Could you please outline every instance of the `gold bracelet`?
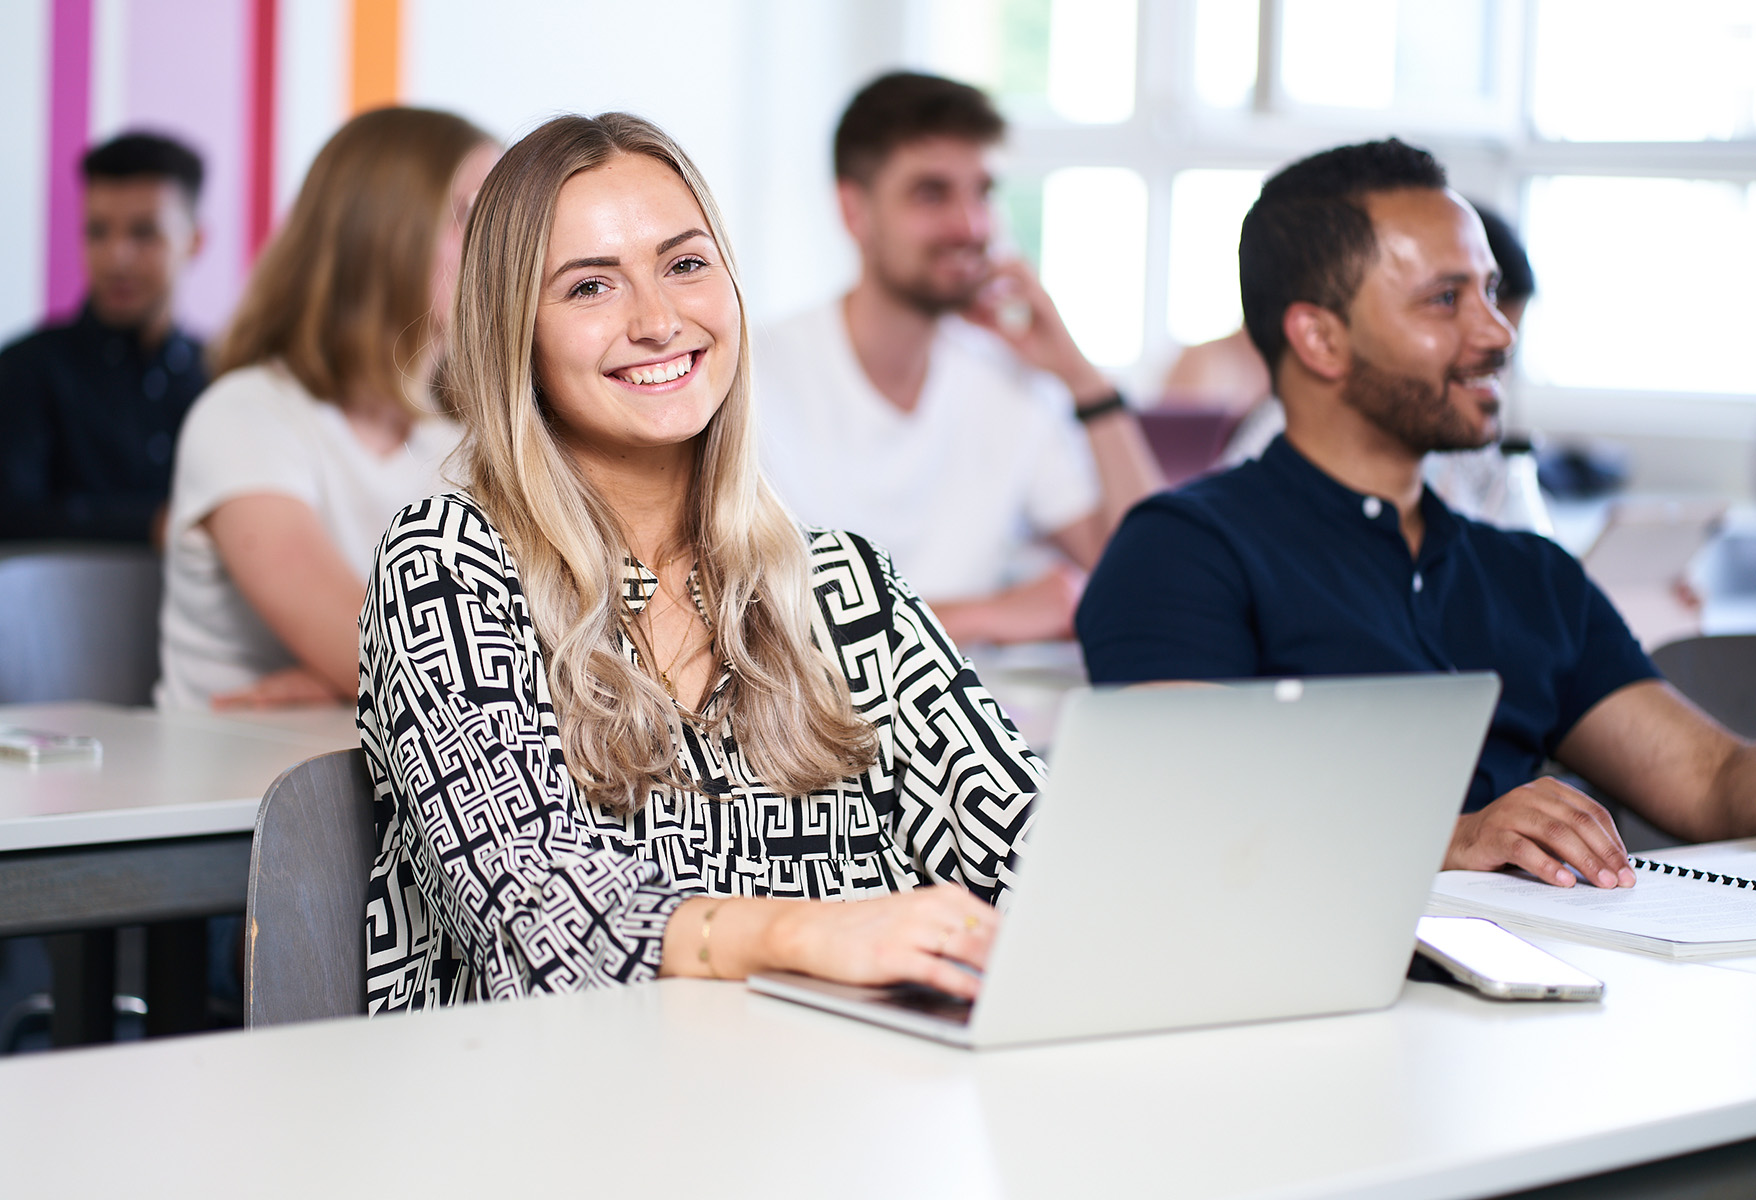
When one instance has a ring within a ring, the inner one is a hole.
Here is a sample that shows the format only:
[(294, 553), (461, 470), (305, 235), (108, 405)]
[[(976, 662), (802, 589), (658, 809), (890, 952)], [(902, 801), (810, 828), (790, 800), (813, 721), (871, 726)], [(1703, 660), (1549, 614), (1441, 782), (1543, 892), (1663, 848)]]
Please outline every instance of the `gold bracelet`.
[(698, 961), (705, 966), (710, 977), (716, 979), (722, 978), (713, 965), (710, 952), (710, 938), (712, 922), (725, 901), (719, 900), (704, 915), (702, 923), (700, 945), (698, 951)]

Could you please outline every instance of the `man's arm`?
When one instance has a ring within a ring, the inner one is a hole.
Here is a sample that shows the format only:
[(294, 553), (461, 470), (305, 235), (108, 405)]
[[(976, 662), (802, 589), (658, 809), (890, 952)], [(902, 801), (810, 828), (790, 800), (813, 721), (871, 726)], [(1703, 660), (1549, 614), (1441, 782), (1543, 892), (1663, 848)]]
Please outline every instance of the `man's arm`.
[[(1001, 337), (1027, 364), (1055, 375), (1069, 389), (1077, 409), (1101, 400), (1115, 392), (1112, 383), (1081, 353), (1048, 295), (1025, 262), (1015, 260), (996, 266), (995, 275), (977, 303), (961, 315)], [(1164, 487), (1164, 479), (1133, 412), (1119, 407), (1084, 423), (1100, 482), (1100, 507), (1091, 517), (1056, 531), (1051, 540), (1087, 571), (1095, 564), (1105, 542), (1134, 503)]]
[[(1621, 687), (1594, 705), (1558, 745), (1556, 759), (1662, 829), (1693, 842), (1756, 835), (1756, 747), (1725, 730), (1661, 680), (1647, 679)], [(1446, 861), (1447, 868), (1493, 869), (1510, 863), (1564, 887), (1575, 882), (1565, 863), (1599, 886), (1633, 886), (1635, 877), (1609, 814), (1587, 796), (1553, 779), (1541, 779), (1507, 793), (1477, 813), (1460, 817)]]
[(1731, 734), (1661, 680), (1646, 680), (1620, 688), (1589, 710), (1557, 748), (1557, 759), (1662, 829), (1693, 842), (1756, 835), (1756, 746)]
[(954, 642), (960, 645), (976, 643), (1008, 644), (1022, 642), (1066, 639), (1072, 636), (1074, 614), (1084, 581), (1083, 573), (1063, 565), (1053, 567), (1038, 578), (983, 597), (928, 603), (930, 607)]

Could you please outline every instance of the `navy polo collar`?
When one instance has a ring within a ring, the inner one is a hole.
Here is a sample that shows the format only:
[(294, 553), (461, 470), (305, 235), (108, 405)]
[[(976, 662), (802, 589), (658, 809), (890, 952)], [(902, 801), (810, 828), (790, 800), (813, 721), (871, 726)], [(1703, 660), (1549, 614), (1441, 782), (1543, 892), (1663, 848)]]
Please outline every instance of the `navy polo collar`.
[(145, 361), (166, 358), (172, 359), (172, 369), (179, 374), (185, 367), (184, 363), (192, 363), (197, 353), (195, 345), (181, 327), (173, 324), (163, 341), (150, 352), (142, 345), (139, 328), (135, 327), (110, 325), (98, 318), (88, 298), (82, 305), (72, 324), (80, 336), (98, 344), (114, 339), (128, 354)]
[[(1332, 477), (1300, 453), (1282, 434), (1277, 436), (1260, 457), (1260, 462), (1298, 502), (1306, 503), (1333, 521), (1367, 525), (1392, 536), (1403, 546), (1399, 515), (1393, 503), (1388, 499), (1352, 490)], [(1425, 528), (1418, 560), (1424, 563), (1437, 558), (1457, 539), (1459, 520), (1430, 488), (1423, 486), (1421, 505)]]

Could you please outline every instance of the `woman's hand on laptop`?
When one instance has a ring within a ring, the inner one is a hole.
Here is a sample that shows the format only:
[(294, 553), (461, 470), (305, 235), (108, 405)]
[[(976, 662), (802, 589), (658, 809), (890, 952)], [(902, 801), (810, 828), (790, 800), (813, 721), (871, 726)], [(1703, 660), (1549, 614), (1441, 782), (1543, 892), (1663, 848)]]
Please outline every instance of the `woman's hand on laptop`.
[(840, 982), (876, 985), (903, 982), (921, 983), (966, 999), (976, 998), (981, 979), (963, 966), (985, 969), (1000, 917), (996, 911), (959, 886), (939, 885), (857, 902), (798, 905), (778, 922), (769, 939), (786, 969)]
[[(999, 913), (958, 885), (940, 885), (853, 902), (693, 898), (677, 909), (666, 932), (664, 974), (711, 975), (732, 979), (765, 970), (787, 970), (848, 984), (877, 985), (907, 982), (924, 984), (961, 998), (974, 999), (980, 988), (979, 970), (985, 969), (999, 921)], [(711, 964), (704, 965), (693, 943), (711, 910)]]
[(1565, 887), (1575, 884), (1575, 877), (1565, 864), (1571, 864), (1586, 881), (1606, 888), (1634, 886), (1635, 878), (1624, 846), (1607, 811), (1585, 794), (1554, 778), (1544, 777), (1508, 792), (1479, 811), (1459, 817), (1444, 863), (1444, 869), (1493, 870), (1508, 864), (1522, 868), (1541, 881)]

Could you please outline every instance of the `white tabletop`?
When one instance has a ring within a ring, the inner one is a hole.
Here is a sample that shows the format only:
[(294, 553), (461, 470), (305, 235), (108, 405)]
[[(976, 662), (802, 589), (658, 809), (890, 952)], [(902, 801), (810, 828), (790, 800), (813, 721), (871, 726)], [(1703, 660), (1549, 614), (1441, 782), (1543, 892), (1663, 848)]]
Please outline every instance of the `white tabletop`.
[(1598, 1004), (1495, 1003), (1443, 985), (1409, 983), (1393, 1009), (1359, 1015), (980, 1053), (961, 1051), (747, 993), (739, 984), (683, 981), (368, 1021), (359, 1019), (0, 1060), (0, 1161), (18, 1194), (178, 1196), (596, 1195), (1010, 1197), (1171, 1194), (1190, 1197), (1449, 1197), (1493, 1194), (1756, 1136), (1756, 976), (1553, 942), (1547, 945), (1609, 984)]
[(313, 755), (357, 745), (353, 710), (346, 707), (238, 714), (171, 713), (83, 703), (0, 706), (0, 725), (97, 736), (104, 751), (100, 762), (32, 765), (0, 759), (0, 851), (251, 831), (263, 792), (282, 770)]

